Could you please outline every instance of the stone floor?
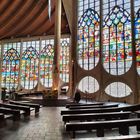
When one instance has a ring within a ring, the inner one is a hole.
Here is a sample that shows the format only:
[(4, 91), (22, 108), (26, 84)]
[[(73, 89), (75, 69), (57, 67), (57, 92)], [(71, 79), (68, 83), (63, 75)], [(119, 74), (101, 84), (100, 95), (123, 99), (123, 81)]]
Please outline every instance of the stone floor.
[[(60, 114), (61, 110), (65, 108), (63, 107), (42, 107), (40, 110), (39, 116), (37, 117), (34, 116), (34, 112), (32, 112), (32, 113), (29, 120), (25, 120), (23, 117), (19, 122), (12, 123), (14, 122), (10, 120), (8, 120), (6, 126), (0, 129), (0, 140), (72, 140), (69, 134), (65, 132), (65, 128)], [(91, 138), (94, 140), (96, 140), (96, 134), (93, 130), (93, 132), (79, 133), (77, 131), (76, 135), (76, 139), (85, 140), (87, 140)], [(106, 130), (105, 135), (106, 136), (110, 136), (119, 135), (118, 132), (119, 131), (115, 129), (113, 130)], [(136, 132), (135, 128), (130, 128), (130, 134), (136, 134)]]

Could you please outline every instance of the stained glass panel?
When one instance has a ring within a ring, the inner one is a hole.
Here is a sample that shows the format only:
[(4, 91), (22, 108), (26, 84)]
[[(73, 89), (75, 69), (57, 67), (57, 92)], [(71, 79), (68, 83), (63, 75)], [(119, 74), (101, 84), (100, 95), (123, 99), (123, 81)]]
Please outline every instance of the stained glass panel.
[(26, 89), (31, 89), (35, 88), (36, 84), (37, 86), (38, 78), (38, 71), (39, 55), (39, 41), (26, 41), (28, 42), (23, 42), (23, 50), (22, 57), (21, 74), (21, 85)]
[(105, 92), (109, 95), (113, 97), (117, 97), (120, 98), (125, 97), (131, 94), (132, 92), (132, 91), (129, 86), (121, 82), (116, 82), (112, 83), (106, 87)]
[(130, 9), (130, 1), (126, 0), (127, 1), (121, 0), (118, 1), (114, 0), (108, 0), (108, 2), (107, 2), (104, 0), (103, 9), (104, 14), (103, 31), (103, 64), (106, 71), (113, 75), (120, 75), (126, 73), (130, 68), (132, 64), (132, 44), (131, 46), (132, 41), (131, 28)]
[(79, 83), (78, 88), (80, 90), (84, 93), (87, 93), (85, 92), (89, 93), (93, 93), (97, 91), (98, 89), (99, 91), (99, 86), (98, 81), (94, 78), (90, 76), (86, 76), (88, 77), (85, 77), (82, 79), (81, 80)]
[(136, 55), (137, 67), (137, 71), (140, 76), (140, 0), (135, 0), (135, 4), (134, 2), (135, 8), (135, 36), (136, 50)]
[(8, 91), (13, 88), (15, 88), (16, 89), (18, 85), (19, 69), (20, 52), (20, 43), (5, 43), (4, 46), (3, 55), (2, 70), (2, 78), (1, 85), (2, 87), (6, 87)]
[(69, 82), (69, 58), (70, 44), (70, 39), (68, 38), (64, 38), (62, 39), (61, 40), (60, 55), (60, 78), (61, 78), (63, 82)]
[(97, 64), (99, 60), (99, 26), (100, 22), (99, 17), (99, 1), (91, 0), (90, 1), (86, 0), (79, 0), (78, 13), (78, 50), (78, 62), (81, 67), (82, 68), (86, 70), (90, 70), (94, 68)]
[(41, 83), (46, 87), (52, 87), (52, 71), (53, 67), (54, 51), (54, 40), (52, 39), (48, 40), (42, 40), (41, 45), (42, 51), (41, 49), (40, 60), (40, 75)]

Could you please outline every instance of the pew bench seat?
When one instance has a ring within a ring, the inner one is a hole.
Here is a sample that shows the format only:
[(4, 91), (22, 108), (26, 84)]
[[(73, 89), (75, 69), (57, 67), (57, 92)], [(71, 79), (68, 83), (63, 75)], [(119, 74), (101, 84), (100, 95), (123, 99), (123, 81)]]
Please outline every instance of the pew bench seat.
[(96, 130), (97, 137), (104, 137), (104, 129), (120, 128), (119, 129), (119, 134), (124, 135), (129, 135), (129, 126), (136, 126), (138, 133), (140, 130), (140, 118), (135, 118), (133, 119), (116, 120), (104, 121), (87, 122), (78, 122), (70, 123), (66, 123), (65, 128), (66, 126), (66, 131), (71, 132), (72, 134), (73, 139), (75, 136), (75, 131), (90, 130), (90, 131), (92, 130)]
[(97, 102), (93, 103), (87, 104), (82, 104), (76, 103), (66, 104), (66, 108), (73, 107), (75, 107), (78, 106), (76, 107), (81, 106), (90, 106), (99, 105), (103, 105), (105, 103), (101, 102)]
[(78, 106), (74, 107), (76, 106), (69, 107), (69, 109), (86, 109), (99, 108), (105, 108), (118, 107), (118, 104), (110, 104), (108, 105), (101, 105), (87, 106)]
[(87, 109), (81, 109), (67, 110), (61, 110), (61, 115), (72, 114), (82, 114), (95, 113), (99, 113), (112, 112), (120, 112), (121, 110), (120, 111), (119, 107), (116, 107), (112, 108), (101, 108)]
[(5, 122), (5, 117), (3, 113), (0, 113), (0, 128), (4, 126)]
[(112, 136), (104, 137), (100, 137), (86, 138), (82, 139), (80, 138), (76, 138), (76, 140), (140, 140), (140, 134), (133, 134), (135, 135), (131, 135), (117, 136)]
[[(24, 111), (23, 115), (26, 117), (31, 115), (30, 114), (31, 108), (27, 106), (18, 105), (12, 104), (0, 103), (0, 107), (11, 108), (11, 109), (22, 110)], [(20, 114), (21, 114), (21, 113), (20, 112)]]
[[(0, 113), (3, 113), (5, 115), (12, 115), (13, 117), (12, 116), (13, 121), (17, 121), (20, 120), (20, 115), (21, 111), (19, 110), (12, 109), (10, 108), (0, 107)], [(23, 111), (22, 110), (22, 112), (23, 112)]]
[(38, 114), (39, 113), (40, 105), (39, 104), (29, 103), (22, 102), (18, 101), (10, 101), (9, 100), (10, 104), (21, 105), (30, 107), (35, 109), (35, 114)]
[(63, 119), (64, 123), (74, 121), (86, 121), (99, 120), (103, 119), (104, 120), (121, 119), (128, 119), (131, 113), (130, 111), (128, 112), (115, 112), (101, 113), (85, 114), (80, 114), (64, 115), (62, 117), (62, 121)]
[(72, 114), (80, 114), (95, 113), (110, 112), (115, 112), (126, 111), (130, 111), (134, 112), (140, 110), (140, 104), (137, 104), (133, 105), (128, 105), (123, 107), (119, 107), (105, 108), (100, 108), (86, 109), (76, 109), (70, 110), (66, 109), (68, 110), (63, 110), (61, 111), (61, 115)]

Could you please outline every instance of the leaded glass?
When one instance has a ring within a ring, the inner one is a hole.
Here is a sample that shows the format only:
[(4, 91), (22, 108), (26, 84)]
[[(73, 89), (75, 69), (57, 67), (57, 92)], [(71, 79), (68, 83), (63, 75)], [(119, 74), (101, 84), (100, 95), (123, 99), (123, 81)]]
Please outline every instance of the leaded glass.
[(38, 71), (39, 55), (38, 51), (39, 49), (39, 41), (30, 41), (32, 42), (28, 41), (30, 42), (23, 42), (23, 51), (22, 58), (21, 73), (21, 85), (26, 89), (31, 89), (35, 88), (36, 84), (37, 86), (38, 78)]
[(70, 39), (68, 38), (64, 38), (62, 39), (61, 40), (60, 55), (60, 78), (61, 78), (63, 82), (69, 82), (69, 58), (70, 44)]
[(106, 87), (105, 91), (106, 93), (107, 94), (113, 97), (117, 97), (120, 98), (128, 96), (132, 93), (132, 91), (129, 86), (124, 83), (120, 82), (114, 82), (110, 84)]
[(13, 88), (15, 88), (16, 89), (18, 85), (19, 70), (19, 66), (20, 52), (20, 44), (18, 43), (5, 43), (4, 46), (3, 56), (2, 69), (2, 78), (1, 85), (2, 87), (6, 87), (8, 91)]
[(79, 4), (78, 21), (78, 57), (78, 62), (81, 67), (86, 70), (90, 70), (94, 68), (97, 64), (99, 60), (99, 25), (100, 23), (98, 11), (99, 11), (99, 1), (91, 0), (90, 2), (87, 0), (83, 1), (79, 0)]
[(83, 80), (82, 78), (78, 85), (78, 89), (84, 93), (93, 93), (99, 90), (99, 86), (98, 81), (94, 78), (90, 76), (86, 76), (88, 77), (84, 77)]
[(108, 2), (104, 1), (103, 8), (104, 15), (103, 30), (103, 64), (106, 71), (113, 75), (120, 75), (126, 73), (130, 68), (132, 64), (132, 44), (131, 46), (132, 41), (131, 28), (130, 9), (130, 2), (127, 0), (126, 1), (122, 0), (117, 1), (115, 0), (110, 1), (110, 0)]
[(54, 40), (52, 39), (48, 40), (42, 40), (41, 48), (42, 46), (42, 48), (40, 56), (40, 75), (41, 83), (46, 87), (52, 87), (52, 73), (53, 67), (54, 51)]

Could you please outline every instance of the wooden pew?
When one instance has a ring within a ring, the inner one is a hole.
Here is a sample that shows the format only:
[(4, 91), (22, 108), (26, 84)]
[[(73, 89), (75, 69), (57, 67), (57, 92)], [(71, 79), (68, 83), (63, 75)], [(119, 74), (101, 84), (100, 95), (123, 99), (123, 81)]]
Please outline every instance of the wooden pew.
[(11, 108), (11, 109), (22, 110), (24, 111), (24, 115), (25, 117), (30, 116), (30, 107), (26, 106), (19, 105), (11, 104), (7, 104), (3, 103), (5, 104), (1, 103), (0, 102), (0, 107)]
[(68, 110), (63, 110), (61, 111), (61, 115), (70, 114), (81, 114), (96, 113), (109, 112), (113, 112), (126, 111), (130, 111), (134, 112), (138, 110), (140, 110), (140, 104), (135, 104), (137, 105), (132, 105), (121, 107), (107, 108), (103, 108), (89, 109), (82, 109)]
[(140, 118), (133, 118), (135, 119), (131, 119), (117, 120), (104, 121), (88, 122), (80, 122), (70, 123), (66, 123), (66, 131), (71, 132), (72, 132), (72, 136), (74, 139), (75, 135), (75, 131), (86, 130), (96, 130), (97, 136), (100, 137), (104, 137), (104, 129), (120, 128), (119, 129), (119, 133), (122, 135), (129, 135), (129, 127), (132, 126), (136, 126), (138, 132), (139, 130), (140, 132)]
[(11, 108), (0, 107), (0, 113), (7, 114), (12, 114), (13, 121), (17, 121), (20, 120), (20, 110), (10, 109)]
[(74, 107), (76, 106), (69, 107), (69, 109), (84, 109), (97, 108), (105, 108), (114, 107), (118, 107), (118, 104), (111, 104), (107, 105), (101, 105), (87, 106), (78, 106)]
[(74, 103), (70, 104), (66, 104), (66, 108), (72, 107), (76, 106), (74, 107), (79, 106), (90, 106), (99, 105), (103, 105), (105, 103), (101, 102), (94, 102), (96, 103), (84, 104)]
[(72, 121), (86, 121), (99, 120), (103, 119), (105, 120), (120, 119), (128, 119), (131, 113), (132, 112), (110, 112), (106, 113), (101, 113), (87, 114), (81, 114), (63, 115), (62, 117), (62, 121), (63, 119), (64, 123)]
[(88, 109), (82, 109), (68, 110), (63, 110), (61, 111), (61, 115), (72, 114), (84, 114), (95, 113), (99, 113), (112, 112), (120, 112), (120, 109), (117, 107), (113, 107), (115, 108), (102, 108)]
[(3, 113), (0, 113), (0, 128), (4, 126), (5, 122), (4, 115)]
[[(98, 137), (88, 138), (84, 138), (84, 140), (140, 140), (140, 134), (133, 134), (135, 135), (130, 135), (118, 136), (114, 136), (102, 137)], [(81, 138), (76, 138), (76, 140), (81, 140)]]
[(39, 113), (40, 105), (39, 104), (29, 103), (22, 102), (18, 101), (10, 101), (9, 100), (10, 104), (20, 105), (27, 106), (33, 108), (35, 108), (35, 114), (38, 114)]

